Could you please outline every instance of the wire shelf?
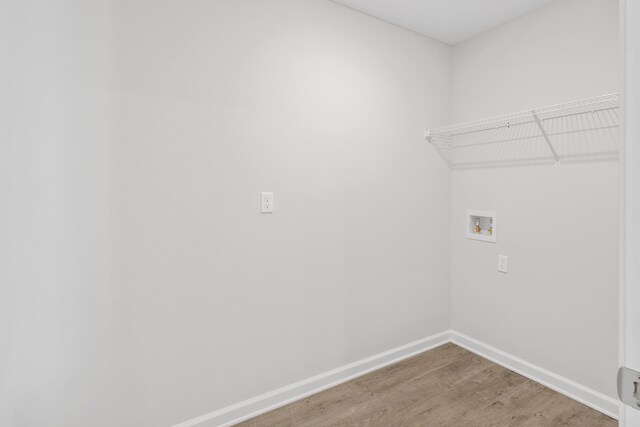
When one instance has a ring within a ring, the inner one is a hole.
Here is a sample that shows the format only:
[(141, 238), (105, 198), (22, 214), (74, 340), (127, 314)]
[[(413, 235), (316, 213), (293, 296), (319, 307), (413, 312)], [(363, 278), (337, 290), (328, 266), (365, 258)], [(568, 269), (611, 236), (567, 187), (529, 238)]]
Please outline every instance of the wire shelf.
[(457, 169), (578, 162), (602, 160), (614, 160), (618, 158), (619, 95), (615, 93), (577, 101), (429, 130), (425, 132), (426, 139), (433, 144), (450, 168)]

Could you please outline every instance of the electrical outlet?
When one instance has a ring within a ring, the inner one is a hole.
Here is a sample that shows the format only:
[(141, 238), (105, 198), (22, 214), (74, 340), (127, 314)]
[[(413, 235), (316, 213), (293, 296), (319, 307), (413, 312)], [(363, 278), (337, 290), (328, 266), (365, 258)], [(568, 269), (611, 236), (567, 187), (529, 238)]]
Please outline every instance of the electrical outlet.
[(274, 211), (274, 197), (273, 192), (262, 192), (261, 195), (261, 213), (273, 213)]
[(499, 255), (498, 258), (498, 271), (503, 273), (507, 273), (508, 271), (508, 256), (503, 255)]

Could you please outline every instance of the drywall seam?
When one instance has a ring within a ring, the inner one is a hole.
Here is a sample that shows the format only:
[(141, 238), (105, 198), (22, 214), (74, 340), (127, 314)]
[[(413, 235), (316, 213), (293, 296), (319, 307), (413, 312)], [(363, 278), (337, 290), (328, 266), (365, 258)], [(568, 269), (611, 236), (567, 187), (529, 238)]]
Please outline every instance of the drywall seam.
[(318, 375), (266, 393), (192, 419), (176, 425), (173, 427), (191, 427), (203, 424), (226, 427), (301, 399), (384, 367), (401, 361), (434, 348), (450, 342), (450, 331), (445, 331), (440, 333), (403, 345), (323, 373)]
[(482, 342), (468, 336), (455, 331), (451, 331), (451, 342), (493, 362), (571, 398), (617, 420), (619, 407), (617, 400), (604, 394), (533, 364)]

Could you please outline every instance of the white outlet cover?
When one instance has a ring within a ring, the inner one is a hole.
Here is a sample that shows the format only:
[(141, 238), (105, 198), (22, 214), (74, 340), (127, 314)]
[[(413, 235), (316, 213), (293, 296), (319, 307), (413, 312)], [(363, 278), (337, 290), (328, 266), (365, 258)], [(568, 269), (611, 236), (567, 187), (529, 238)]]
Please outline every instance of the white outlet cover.
[(508, 256), (504, 255), (499, 255), (498, 258), (498, 271), (503, 273), (507, 273), (508, 271)]
[(274, 196), (273, 192), (262, 192), (261, 195), (261, 213), (273, 213), (274, 211)]

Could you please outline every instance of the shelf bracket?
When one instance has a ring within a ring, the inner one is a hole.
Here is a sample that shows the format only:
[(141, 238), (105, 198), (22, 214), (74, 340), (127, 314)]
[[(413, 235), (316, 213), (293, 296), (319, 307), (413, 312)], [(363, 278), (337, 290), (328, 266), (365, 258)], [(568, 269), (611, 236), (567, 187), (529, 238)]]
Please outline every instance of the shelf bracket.
[(539, 129), (554, 157), (556, 162), (556, 166), (560, 164), (560, 160), (558, 155), (550, 140), (550, 139), (543, 126), (541, 121), (537, 115), (535, 110), (531, 110), (531, 113)]
[(438, 145), (439, 144), (434, 144), (431, 134), (431, 130), (429, 129), (425, 129), (424, 133), (424, 137), (426, 141), (427, 141), (436, 148), (436, 150), (441, 157), (445, 163), (450, 169), (452, 168), (452, 164), (451, 163), (443, 153)]
[(432, 143), (431, 134), (430, 129), (425, 129), (424, 134), (425, 140), (426, 140), (430, 143)]

